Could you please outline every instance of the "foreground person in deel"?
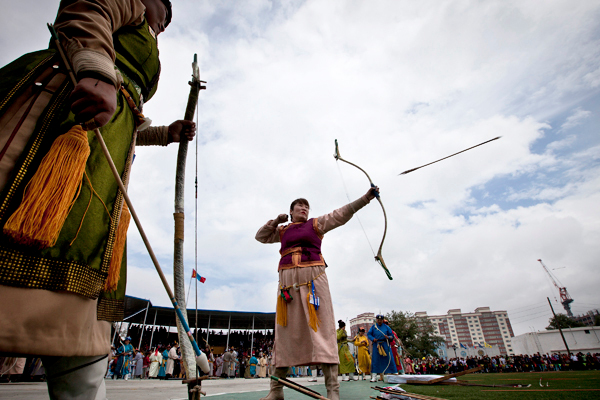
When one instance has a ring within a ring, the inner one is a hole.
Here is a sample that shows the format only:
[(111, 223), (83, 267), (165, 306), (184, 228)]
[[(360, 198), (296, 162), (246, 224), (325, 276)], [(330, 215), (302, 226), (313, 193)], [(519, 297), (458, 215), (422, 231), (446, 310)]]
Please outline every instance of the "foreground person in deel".
[[(54, 241), (46, 246), (17, 243), (20, 235), (10, 236), (3, 232), (0, 239), (0, 321), (6, 322), (0, 330), (0, 355), (38, 355), (43, 357), (50, 398), (105, 399), (104, 375), (110, 350), (110, 322), (122, 320), (126, 281), (126, 253), (124, 243), (118, 248), (117, 233), (123, 210), (123, 198), (93, 133), (93, 126), (99, 127), (123, 181), (127, 182), (136, 143), (140, 145), (165, 145), (180, 139), (191, 140), (196, 132), (193, 122), (178, 121), (167, 127), (152, 127), (142, 132), (141, 107), (156, 91), (160, 68), (156, 38), (171, 21), (171, 3), (167, 0), (66, 0), (61, 2), (54, 25), (79, 82), (74, 88), (53, 43), (49, 49), (27, 54), (0, 69), (0, 224), (5, 230), (7, 221), (24, 200), (25, 189), (43, 164), (42, 159), (52, 152), (52, 146), (65, 132), (82, 131), (85, 146), (89, 143), (90, 155), (84, 161), (85, 175)], [(55, 154), (78, 155), (69, 148), (60, 148)], [(58, 180), (72, 176), (71, 169), (66, 169)], [(37, 202), (46, 194), (30, 196)], [(77, 128), (84, 121), (85, 129)]]
[[(256, 239), (263, 243), (281, 242), (279, 269), (279, 283), (275, 332), (274, 354), (275, 377), (285, 378), (289, 366), (322, 365), (328, 399), (339, 400), (338, 365), (339, 361), (334, 313), (327, 276), (325, 272), (326, 264), (321, 253), (321, 242), (326, 233), (348, 222), (356, 212), (369, 203), (378, 192), (378, 188), (371, 188), (367, 193), (357, 200), (323, 216), (308, 219), (309, 203), (304, 199), (294, 200), (290, 207), (291, 224), (279, 226), (288, 220), (287, 214), (281, 214), (273, 220), (268, 221), (256, 234)], [(261, 400), (283, 400), (283, 385), (271, 379), (269, 394)]]
[(394, 338), (392, 329), (388, 325), (384, 324), (384, 316), (380, 314), (376, 316), (376, 323), (369, 329), (367, 336), (372, 343), (373, 347), (372, 353), (371, 376), (371, 382), (377, 382), (377, 374), (379, 374), (381, 381), (384, 381), (384, 373), (393, 374), (397, 373), (397, 370), (389, 344)]

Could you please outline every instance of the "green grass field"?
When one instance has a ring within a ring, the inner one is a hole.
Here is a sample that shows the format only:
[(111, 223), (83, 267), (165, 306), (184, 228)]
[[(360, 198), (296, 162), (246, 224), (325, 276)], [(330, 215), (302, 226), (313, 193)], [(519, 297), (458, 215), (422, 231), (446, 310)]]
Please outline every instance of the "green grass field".
[[(600, 399), (600, 371), (567, 371), (565, 372), (521, 373), (468, 374), (459, 378), (470, 383), (486, 385), (531, 384), (530, 388), (509, 388), (505, 387), (499, 388), (470, 386), (466, 387), (450, 386), (400, 385), (408, 392), (449, 399), (477, 400), (481, 399), (488, 400), (514, 399), (523, 400), (527, 399), (546, 400), (569, 400)], [(543, 387), (539, 387), (541, 378)]]
[[(444, 399), (477, 400), (582, 400), (600, 400), (600, 371), (583, 371), (579, 372), (512, 373), (472, 374), (462, 376), (458, 379), (481, 385), (531, 384), (530, 388), (498, 388), (473, 386), (423, 385), (411, 385), (405, 384), (399, 385), (408, 392), (426, 395)], [(374, 386), (388, 386), (382, 382), (372, 383), (366, 381), (340, 382), (340, 400), (367, 400), (371, 396), (376, 396), (381, 393), (370, 388)], [(256, 400), (266, 395), (267, 391), (218, 395), (213, 396), (214, 400)], [(285, 389), (285, 400), (304, 400), (310, 398), (302, 394), (289, 389)], [(326, 392), (324, 384), (310, 385), (310, 388), (325, 396)], [(303, 379), (300, 384), (307, 385)], [(543, 387), (539, 385), (541, 378)], [(320, 383), (324, 378), (319, 378)]]

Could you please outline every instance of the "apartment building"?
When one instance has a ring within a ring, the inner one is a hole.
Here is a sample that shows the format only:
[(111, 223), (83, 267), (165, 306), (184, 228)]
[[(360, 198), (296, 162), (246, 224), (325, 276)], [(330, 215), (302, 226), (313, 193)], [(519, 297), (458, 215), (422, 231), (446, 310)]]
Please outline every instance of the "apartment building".
[(349, 337), (354, 337), (358, 332), (361, 327), (364, 328), (367, 333), (371, 327), (375, 322), (375, 314), (367, 312), (357, 315), (358, 316), (349, 320), (350, 330)]
[(468, 347), (490, 346), (497, 345), (501, 354), (513, 355), (514, 351), (511, 343), (511, 339), (514, 335), (507, 311), (491, 311), (489, 307), (477, 307), (474, 312), (468, 313), (464, 313), (459, 309), (452, 309), (448, 311), (446, 315), (434, 315), (430, 316), (425, 312), (418, 312), (414, 315), (419, 319), (428, 319), (434, 326), (436, 335), (440, 336), (445, 339), (447, 348), (451, 348), (454, 344), (458, 349), (462, 345)]
[(586, 314), (580, 315), (575, 316), (574, 319), (576, 321), (584, 324), (587, 326), (594, 326), (596, 317), (600, 314), (597, 308), (594, 310), (589, 310)]

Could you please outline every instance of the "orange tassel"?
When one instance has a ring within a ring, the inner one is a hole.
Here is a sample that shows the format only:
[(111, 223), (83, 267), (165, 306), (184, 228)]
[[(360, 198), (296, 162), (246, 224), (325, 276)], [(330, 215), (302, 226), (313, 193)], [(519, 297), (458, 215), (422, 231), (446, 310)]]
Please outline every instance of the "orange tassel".
[(278, 325), (283, 326), (287, 326), (287, 303), (284, 298), (280, 295), (278, 295), (277, 305), (276, 310), (276, 321)]
[(320, 321), (318, 317), (317, 312), (314, 305), (310, 303), (310, 293), (308, 293), (307, 296), (307, 302), (309, 317), (309, 325), (316, 333), (321, 322)]
[(86, 131), (80, 125), (75, 125), (66, 133), (58, 137), (52, 145), (49, 151), (42, 160), (38, 169), (25, 189), (22, 203), (8, 220), (3, 229), (4, 233), (9, 236), (17, 243), (42, 249), (53, 246), (56, 242), (66, 219), (80, 191), (87, 159), (90, 153), (90, 148)]
[(131, 219), (131, 216), (126, 203), (123, 203), (121, 214), (116, 233), (115, 241), (112, 253), (108, 274), (104, 289), (107, 293), (116, 290), (119, 282), (123, 256), (125, 251), (125, 247), (127, 236), (128, 227)]

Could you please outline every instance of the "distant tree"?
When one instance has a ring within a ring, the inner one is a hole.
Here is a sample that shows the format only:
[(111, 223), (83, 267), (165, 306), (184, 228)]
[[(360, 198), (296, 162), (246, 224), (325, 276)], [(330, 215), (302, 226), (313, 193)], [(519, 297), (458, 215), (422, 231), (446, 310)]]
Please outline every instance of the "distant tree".
[(398, 312), (393, 311), (385, 316), (389, 322), (390, 326), (396, 333), (411, 356), (420, 358), (430, 355), (437, 356), (436, 350), (444, 341), (444, 339), (435, 335), (435, 330), (432, 323), (426, 318), (416, 318), (413, 313), (400, 311)]
[(595, 315), (594, 324), (594, 326), (600, 326), (600, 315)]
[(586, 325), (573, 319), (564, 314), (559, 314), (549, 319), (549, 324), (546, 328), (546, 330), (553, 330), (561, 328), (569, 328), (582, 327)]

